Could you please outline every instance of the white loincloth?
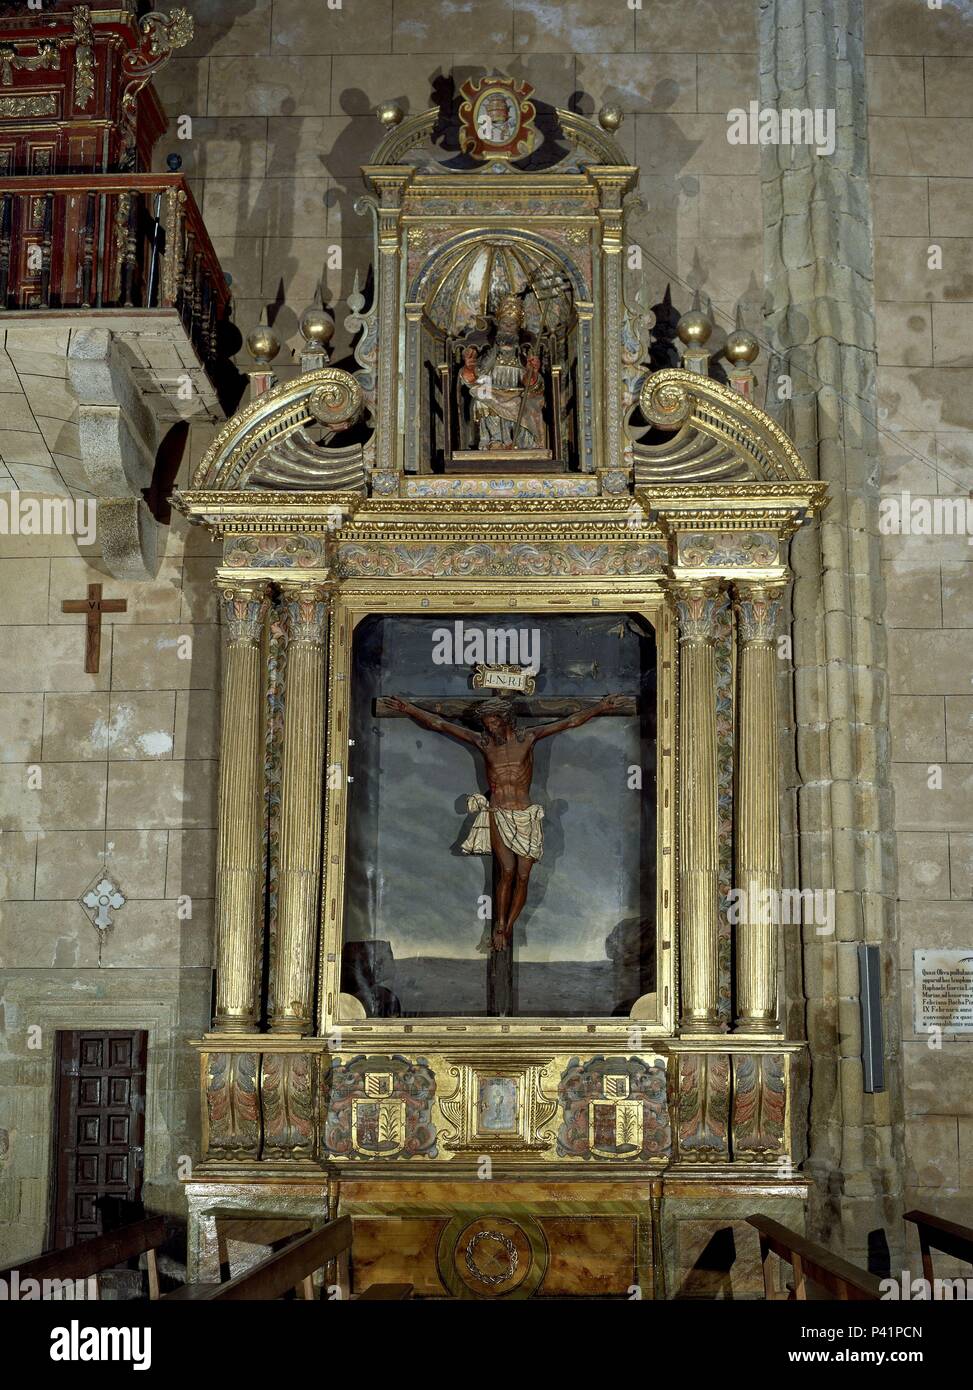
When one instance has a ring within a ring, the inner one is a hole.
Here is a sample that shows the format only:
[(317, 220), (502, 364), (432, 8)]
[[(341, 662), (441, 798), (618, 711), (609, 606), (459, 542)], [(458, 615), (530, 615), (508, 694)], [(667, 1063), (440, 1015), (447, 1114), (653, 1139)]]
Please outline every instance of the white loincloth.
[[(541, 823), (544, 816), (543, 806), (532, 805), (523, 809), (494, 808), (492, 812), (501, 840), (515, 855), (529, 857), (535, 861), (541, 858), (543, 851), (543, 835)], [(467, 799), (467, 810), (476, 816), (468, 838), (460, 846), (465, 854), (491, 854), (490, 823), (491, 810), (487, 798), (481, 794), (472, 794)]]

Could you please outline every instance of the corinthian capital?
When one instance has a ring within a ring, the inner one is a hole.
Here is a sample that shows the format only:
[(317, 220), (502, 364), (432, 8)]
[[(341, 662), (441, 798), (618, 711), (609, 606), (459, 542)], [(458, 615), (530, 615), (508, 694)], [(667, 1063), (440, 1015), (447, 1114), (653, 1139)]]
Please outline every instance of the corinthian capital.
[(282, 595), (288, 620), (289, 640), (291, 644), (299, 642), (314, 646), (322, 646), (325, 638), (328, 610), (331, 592), (330, 585), (316, 582), (284, 581), (281, 585)]
[(680, 643), (694, 645), (711, 643), (718, 637), (720, 617), (726, 606), (727, 597), (717, 581), (682, 585), (670, 589), (670, 598), (677, 616)]
[(752, 583), (737, 582), (734, 586), (734, 607), (737, 617), (739, 640), (743, 643), (755, 645), (772, 645), (776, 640), (781, 608), (781, 602), (786, 586), (782, 584)]
[(224, 620), (228, 629), (230, 642), (234, 644), (249, 643), (255, 644), (260, 641), (264, 619), (268, 606), (267, 587), (262, 582), (244, 583), (237, 581), (217, 581), (223, 605)]

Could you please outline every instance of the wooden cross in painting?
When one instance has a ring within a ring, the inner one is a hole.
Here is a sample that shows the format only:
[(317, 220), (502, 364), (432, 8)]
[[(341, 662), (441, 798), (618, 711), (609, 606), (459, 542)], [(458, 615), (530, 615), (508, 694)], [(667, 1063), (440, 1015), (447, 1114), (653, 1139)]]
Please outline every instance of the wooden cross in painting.
[(113, 600), (102, 598), (102, 585), (98, 583), (88, 584), (88, 597), (83, 600), (62, 600), (62, 611), (66, 613), (84, 613), (86, 617), (85, 652), (85, 673), (98, 673), (100, 666), (101, 613), (127, 612), (127, 601), (123, 599)]
[[(469, 798), (469, 809), (475, 816), (472, 829), (461, 848), (468, 854), (493, 854), (494, 873), (491, 948), (487, 963), (487, 1013), (494, 1016), (509, 1016), (513, 1007), (513, 928), (526, 902), (530, 872), (543, 851), (542, 807), (530, 802), (535, 744), (541, 739), (576, 728), (600, 715), (635, 715), (638, 704), (633, 696), (612, 695), (601, 698), (455, 698), (412, 702), (398, 697), (376, 699), (374, 712), (379, 716), (405, 716), (427, 729), (472, 745), (483, 756), (490, 798), (479, 795)], [(550, 722), (522, 727), (515, 722), (518, 715), (547, 716)], [(481, 727), (481, 732), (456, 720), (470, 714)]]

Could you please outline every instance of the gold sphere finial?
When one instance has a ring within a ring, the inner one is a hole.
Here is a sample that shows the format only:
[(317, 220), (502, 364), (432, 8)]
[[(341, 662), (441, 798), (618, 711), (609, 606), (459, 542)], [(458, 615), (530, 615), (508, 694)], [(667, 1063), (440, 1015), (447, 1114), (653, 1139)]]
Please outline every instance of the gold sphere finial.
[(723, 351), (728, 361), (733, 365), (752, 364), (759, 354), (759, 343), (756, 337), (744, 326), (742, 305), (737, 305), (734, 330), (727, 337)]
[(733, 364), (752, 364), (759, 354), (759, 342), (753, 334), (744, 329), (737, 329), (728, 335), (724, 348), (724, 356)]
[(278, 336), (270, 326), (265, 324), (259, 324), (251, 330), (246, 340), (247, 349), (254, 360), (261, 365), (265, 365), (272, 361), (279, 353), (281, 345)]
[(619, 106), (611, 104), (606, 104), (598, 111), (598, 121), (603, 129), (610, 132), (616, 131), (622, 124), (624, 117)]
[(307, 309), (300, 320), (300, 330), (306, 342), (318, 348), (325, 348), (332, 340), (335, 330), (335, 326), (332, 316), (318, 302)]
[(678, 321), (676, 329), (679, 338), (686, 346), (701, 347), (707, 342), (713, 331), (713, 322), (698, 306), (682, 315)]
[(385, 102), (377, 107), (376, 114), (383, 125), (390, 128), (396, 126), (403, 120), (404, 114), (403, 108), (394, 102)]

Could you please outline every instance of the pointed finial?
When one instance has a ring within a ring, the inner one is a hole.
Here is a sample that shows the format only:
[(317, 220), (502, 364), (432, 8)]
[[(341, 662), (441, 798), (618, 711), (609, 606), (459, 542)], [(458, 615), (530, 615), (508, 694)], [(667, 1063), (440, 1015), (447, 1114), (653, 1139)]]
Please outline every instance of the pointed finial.
[(795, 418), (793, 398), (789, 395), (783, 399), (776, 413), (776, 417), (779, 425), (789, 437), (793, 439), (795, 435)]
[(351, 290), (346, 299), (346, 303), (352, 315), (358, 315), (364, 306), (365, 300), (361, 292), (359, 273), (357, 266), (354, 272), (353, 283)]

